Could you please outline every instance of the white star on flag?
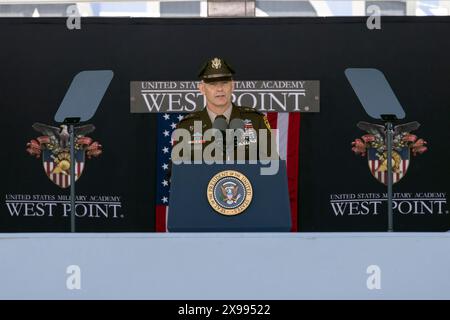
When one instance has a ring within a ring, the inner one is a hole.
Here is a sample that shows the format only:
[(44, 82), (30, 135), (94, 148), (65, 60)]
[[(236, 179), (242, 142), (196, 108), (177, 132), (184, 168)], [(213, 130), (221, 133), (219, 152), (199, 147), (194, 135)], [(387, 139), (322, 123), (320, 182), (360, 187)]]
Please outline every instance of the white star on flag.
[(168, 181), (167, 180), (163, 180), (162, 183), (163, 186), (168, 186)]
[(177, 128), (176, 127), (176, 124), (172, 122), (171, 127), (173, 129)]
[(168, 202), (168, 198), (167, 197), (163, 197), (162, 200), (163, 203), (167, 203)]
[(180, 115), (176, 118), (178, 118), (178, 121), (180, 121), (185, 117), (182, 115)]
[(168, 170), (168, 164), (163, 164), (162, 166), (163, 170)]
[(168, 135), (169, 137), (170, 132), (166, 130), (163, 132), (163, 135), (167, 137)]
[(169, 114), (165, 113), (167, 114), (164, 114), (163, 116), (165, 120), (169, 120), (170, 117)]
[(169, 152), (169, 148), (167, 147), (165, 147), (162, 149), (163, 153), (168, 153)]

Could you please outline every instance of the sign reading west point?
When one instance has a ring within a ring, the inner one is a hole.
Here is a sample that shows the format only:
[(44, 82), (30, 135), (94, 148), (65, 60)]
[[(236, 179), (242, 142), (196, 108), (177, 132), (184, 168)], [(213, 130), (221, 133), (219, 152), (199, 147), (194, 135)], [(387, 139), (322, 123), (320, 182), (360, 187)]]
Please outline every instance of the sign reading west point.
[[(320, 112), (320, 81), (316, 80), (309, 81), (297, 80), (264, 80), (262, 81), (235, 81), (235, 86), (232, 98), (233, 103), (242, 106), (252, 107), (261, 112)], [(205, 99), (198, 89), (199, 81), (132, 81), (130, 84), (130, 113), (188, 112), (199, 111), (206, 105)]]

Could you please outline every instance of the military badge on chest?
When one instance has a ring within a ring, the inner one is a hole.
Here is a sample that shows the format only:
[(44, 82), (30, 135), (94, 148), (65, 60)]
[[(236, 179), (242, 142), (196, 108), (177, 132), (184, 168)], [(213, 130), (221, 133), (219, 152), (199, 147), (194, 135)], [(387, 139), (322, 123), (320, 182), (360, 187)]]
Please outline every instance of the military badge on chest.
[(257, 137), (256, 132), (250, 119), (245, 119), (244, 122), (244, 133), (243, 133), (241, 141), (237, 144), (240, 145), (249, 145), (257, 142)]
[(189, 141), (189, 144), (198, 145), (204, 144), (206, 142), (203, 138), (203, 137), (202, 133), (198, 132), (196, 132), (192, 135), (193, 139), (194, 140)]

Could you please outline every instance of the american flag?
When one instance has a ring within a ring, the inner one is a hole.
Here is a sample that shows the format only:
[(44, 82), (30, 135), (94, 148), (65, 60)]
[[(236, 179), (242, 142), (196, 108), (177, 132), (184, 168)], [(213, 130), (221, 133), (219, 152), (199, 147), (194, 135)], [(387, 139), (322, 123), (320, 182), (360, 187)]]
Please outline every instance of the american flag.
[(157, 182), (156, 191), (156, 232), (166, 232), (167, 228), (166, 224), (168, 211), (169, 195), (169, 187), (168, 174), (172, 148), (171, 139), (172, 133), (179, 121), (183, 118), (183, 114), (173, 113), (157, 114), (157, 153), (156, 184)]
[[(299, 155), (300, 113), (266, 113), (270, 124), (273, 129), (279, 129), (277, 139), (278, 151), (281, 159), (286, 160), (291, 211), (292, 227), (291, 231), (297, 231), (298, 186), (299, 166)], [(158, 114), (157, 127), (157, 176), (156, 197), (156, 232), (167, 232), (167, 220), (169, 197), (169, 183), (167, 179), (167, 175), (169, 168), (171, 149), (171, 135), (177, 124), (183, 117), (183, 115), (174, 113), (167, 114)]]

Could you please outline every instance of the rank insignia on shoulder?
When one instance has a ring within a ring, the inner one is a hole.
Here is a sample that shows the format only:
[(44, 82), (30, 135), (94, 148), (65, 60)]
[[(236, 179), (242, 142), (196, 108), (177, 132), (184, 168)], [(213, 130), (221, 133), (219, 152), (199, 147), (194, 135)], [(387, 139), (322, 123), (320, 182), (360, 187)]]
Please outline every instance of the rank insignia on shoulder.
[[(195, 125), (190, 125), (189, 128), (190, 131), (193, 132), (194, 132)], [(202, 129), (204, 129), (207, 125), (206, 124), (202, 124)]]
[(192, 114), (186, 114), (188, 115), (184, 115), (182, 119), (181, 118), (180, 122), (194, 117), (196, 115)]
[(180, 123), (190, 119), (200, 119), (199, 115), (195, 113), (189, 113), (191, 114), (184, 115), (182, 119), (178, 122)]

